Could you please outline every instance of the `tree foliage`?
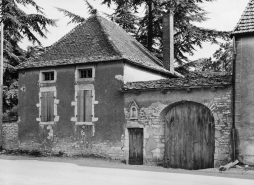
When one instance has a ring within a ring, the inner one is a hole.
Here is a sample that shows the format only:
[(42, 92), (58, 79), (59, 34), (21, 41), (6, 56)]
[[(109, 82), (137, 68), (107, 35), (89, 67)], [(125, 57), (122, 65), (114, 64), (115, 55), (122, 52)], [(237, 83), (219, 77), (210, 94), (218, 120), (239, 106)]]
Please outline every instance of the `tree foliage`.
[[(27, 59), (27, 55), (25, 51), (19, 47), (19, 43), (25, 38), (26, 38), (31, 42), (35, 44), (41, 45), (39, 37), (46, 38), (46, 33), (48, 32), (47, 27), (56, 25), (56, 21), (48, 18), (43, 15), (43, 10), (35, 1), (31, 0), (2, 0), (1, 4), (1, 11), (2, 19), (4, 26), (4, 49), (3, 53), (4, 59), (4, 77), (3, 100), (3, 109), (6, 113), (11, 109), (17, 105), (17, 83), (18, 75), (15, 66)], [(32, 6), (38, 12), (35, 14), (28, 14), (20, 8), (22, 6)]]
[(226, 43), (221, 43), (219, 49), (214, 52), (213, 57), (207, 58), (202, 58), (188, 63), (182, 66), (180, 66), (186, 69), (186, 70), (203, 71), (221, 72), (225, 72), (232, 73), (233, 49), (232, 42), (224, 42)]
[[(77, 24), (81, 23), (85, 21), (85, 18), (69, 11), (68, 10), (56, 7), (57, 10), (62, 13), (67, 17), (70, 18), (70, 22), (69, 20), (68, 24), (72, 23)], [(87, 5), (88, 9), (88, 12), (91, 14), (96, 14), (97, 12), (97, 10), (86, 0), (84, 0)]]
[[(134, 27), (137, 28), (134, 32), (132, 28), (131, 33), (135, 32), (136, 39), (149, 49), (149, 50), (158, 54), (161, 54), (163, 49), (162, 40), (162, 17), (170, 11), (174, 12), (174, 19), (175, 33), (174, 37), (175, 43), (175, 55), (176, 61), (180, 64), (188, 61), (187, 55), (193, 55), (195, 50), (195, 46), (202, 47), (202, 42), (209, 42), (218, 44), (219, 43), (218, 39), (228, 40), (228, 34), (229, 33), (225, 32), (202, 28), (195, 25), (196, 22), (202, 22), (206, 20), (207, 13), (201, 6), (202, 3), (207, 2), (211, 2), (215, 0), (211, 0), (140, 0), (102, 0), (102, 3), (106, 4), (110, 6), (114, 3), (117, 7), (114, 14), (119, 25), (130, 25), (128, 28), (134, 24)], [(131, 15), (135, 14), (140, 6), (145, 6), (145, 15), (139, 19), (137, 19), (134, 21), (130, 19), (126, 19), (126, 14), (121, 14), (124, 10), (129, 11), (127, 15)], [(129, 30), (125, 28), (127, 31)]]

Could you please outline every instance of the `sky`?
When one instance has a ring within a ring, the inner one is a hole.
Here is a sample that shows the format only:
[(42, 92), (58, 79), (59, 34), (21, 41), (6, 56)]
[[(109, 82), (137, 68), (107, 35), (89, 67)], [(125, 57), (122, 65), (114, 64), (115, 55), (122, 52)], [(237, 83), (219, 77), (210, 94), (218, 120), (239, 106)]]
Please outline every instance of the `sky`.
[[(87, 18), (89, 17), (88, 10), (86, 4), (84, 0), (34, 0), (38, 5), (44, 8), (44, 12), (46, 17), (53, 19), (57, 19), (57, 27), (48, 27), (47, 39), (40, 38), (41, 43), (46, 47), (51, 45), (57, 41), (77, 25), (73, 24), (66, 25), (70, 20), (61, 13), (57, 11), (55, 7), (62, 8), (84, 17)], [(217, 1), (204, 3), (201, 5), (208, 13), (208, 20), (204, 22), (195, 25), (206, 28), (213, 29), (220, 31), (232, 31), (236, 25), (249, 1), (250, 0), (215, 0)], [(196, 49), (194, 56), (190, 56), (190, 59), (193, 60), (201, 58), (211, 57), (215, 50), (219, 48), (219, 46), (214, 44), (207, 43), (203, 43), (203, 49), (197, 48)], [(113, 10), (109, 8), (105, 5), (101, 5), (101, 0), (89, 0), (90, 3), (98, 10), (100, 15), (104, 17), (104, 13), (113, 14)], [(25, 39), (20, 46), (25, 49), (28, 46), (33, 44), (26, 41)], [(35, 13), (35, 10), (29, 6), (22, 9), (29, 13)]]

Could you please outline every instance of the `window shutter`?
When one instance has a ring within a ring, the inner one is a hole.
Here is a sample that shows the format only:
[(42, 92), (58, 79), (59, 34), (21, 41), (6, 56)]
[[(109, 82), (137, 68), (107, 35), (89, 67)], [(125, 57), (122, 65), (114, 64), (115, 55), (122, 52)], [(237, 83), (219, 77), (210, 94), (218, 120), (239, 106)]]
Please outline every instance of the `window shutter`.
[(82, 122), (86, 121), (84, 119), (84, 102), (85, 100), (84, 95), (84, 91), (80, 90), (78, 90), (77, 93), (77, 120), (78, 122)]
[(54, 92), (52, 91), (48, 92), (42, 92), (41, 95), (41, 121), (44, 122), (54, 121)]
[(90, 90), (86, 90), (85, 93), (85, 121), (88, 122), (92, 122), (92, 116), (93, 118), (92, 111), (92, 91)]
[(77, 122), (92, 122), (92, 90), (80, 90), (78, 91), (77, 92)]

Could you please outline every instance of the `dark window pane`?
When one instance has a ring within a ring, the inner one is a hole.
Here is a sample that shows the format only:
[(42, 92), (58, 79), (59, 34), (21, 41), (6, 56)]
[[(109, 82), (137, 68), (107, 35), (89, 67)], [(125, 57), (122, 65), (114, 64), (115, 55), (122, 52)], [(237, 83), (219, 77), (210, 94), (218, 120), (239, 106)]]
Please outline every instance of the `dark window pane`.
[(92, 76), (92, 69), (90, 68), (88, 69), (83, 69), (79, 70), (79, 77), (82, 78), (92, 78), (93, 74)]
[(50, 81), (54, 80), (54, 72), (43, 72), (44, 80), (45, 81)]

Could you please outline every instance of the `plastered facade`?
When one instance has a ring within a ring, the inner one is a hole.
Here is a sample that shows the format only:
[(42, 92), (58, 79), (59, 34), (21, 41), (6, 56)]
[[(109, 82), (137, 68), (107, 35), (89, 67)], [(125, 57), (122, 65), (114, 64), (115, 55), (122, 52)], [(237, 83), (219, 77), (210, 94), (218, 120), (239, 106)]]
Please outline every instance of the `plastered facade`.
[[(97, 64), (64, 66), (46, 69), (42, 71), (55, 71), (57, 74), (55, 80), (49, 83), (41, 83), (40, 69), (28, 69), (19, 73), (20, 98), (19, 105), (19, 118), (18, 125), (19, 129), (18, 136), (18, 149), (25, 150), (36, 150), (47, 153), (63, 153), (68, 156), (79, 155), (93, 155), (119, 159), (123, 159), (123, 155), (121, 139), (123, 133), (124, 115), (124, 106), (123, 95), (118, 91), (123, 82), (115, 78), (116, 75), (123, 76), (123, 63), (119, 62), (110, 62), (106, 63), (101, 63)], [(76, 99), (76, 90), (92, 90), (93, 101), (92, 110), (93, 117), (91, 123), (85, 122), (80, 123), (76, 121), (77, 104)], [(54, 115), (54, 122), (46, 123), (40, 122), (40, 94), (45, 91), (53, 91), (55, 99)], [(93, 75), (92, 79), (86, 80), (77, 79), (77, 69), (91, 68), (92, 65)]]
[(245, 164), (254, 165), (254, 116), (253, 112), (254, 108), (254, 100), (253, 102), (254, 94), (254, 73), (253, 75), (254, 67), (254, 62), (253, 64), (254, 55), (253, 51), (254, 37), (252, 36), (237, 36), (235, 45), (236, 53), (236, 61), (235, 65), (236, 69), (235, 80), (235, 123), (237, 134), (237, 149), (236, 153), (237, 157), (241, 162)]

